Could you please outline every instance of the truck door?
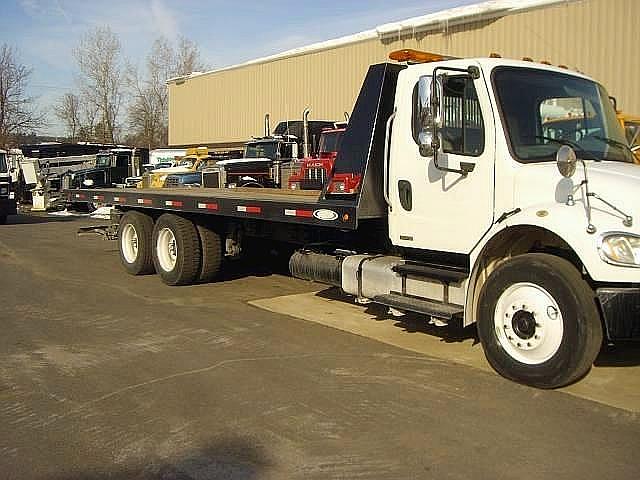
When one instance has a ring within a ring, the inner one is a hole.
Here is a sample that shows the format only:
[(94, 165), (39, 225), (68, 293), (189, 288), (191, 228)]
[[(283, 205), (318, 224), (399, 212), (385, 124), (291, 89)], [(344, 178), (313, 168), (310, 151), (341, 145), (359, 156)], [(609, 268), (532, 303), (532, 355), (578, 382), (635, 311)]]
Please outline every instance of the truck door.
[[(409, 68), (401, 73), (396, 98), (396, 116), (393, 122), (390, 148), (388, 189), (390, 202), (389, 221), (390, 238), (394, 245), (418, 249), (468, 254), (492, 225), (494, 214), (494, 159), (495, 137), (494, 120), (486, 82), (482, 74), (476, 80), (469, 74), (447, 72), (439, 88), (441, 96), (441, 145), (436, 158), (419, 149), (420, 136), (424, 133), (420, 111), (419, 82), (430, 84), (433, 67), (427, 64)], [(443, 170), (443, 168), (460, 169), (461, 164), (473, 164), (473, 170), (465, 175)], [(470, 63), (461, 61), (459, 68), (466, 70)]]

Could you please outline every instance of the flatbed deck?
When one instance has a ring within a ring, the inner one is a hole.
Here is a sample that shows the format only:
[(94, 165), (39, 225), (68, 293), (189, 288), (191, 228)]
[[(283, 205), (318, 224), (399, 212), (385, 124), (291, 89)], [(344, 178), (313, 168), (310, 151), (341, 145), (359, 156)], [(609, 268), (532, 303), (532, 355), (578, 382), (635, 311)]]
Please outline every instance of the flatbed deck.
[(156, 189), (112, 188), (110, 189), (70, 189), (65, 191), (68, 201), (76, 203), (93, 202), (116, 206), (122, 210), (133, 209), (146, 209), (215, 215), (240, 218), (248, 218), (288, 223), (305, 224), (352, 230), (357, 227), (355, 202), (337, 199), (329, 201), (322, 198), (322, 191), (286, 190), (254, 188), (181, 188), (176, 189), (162, 188)]

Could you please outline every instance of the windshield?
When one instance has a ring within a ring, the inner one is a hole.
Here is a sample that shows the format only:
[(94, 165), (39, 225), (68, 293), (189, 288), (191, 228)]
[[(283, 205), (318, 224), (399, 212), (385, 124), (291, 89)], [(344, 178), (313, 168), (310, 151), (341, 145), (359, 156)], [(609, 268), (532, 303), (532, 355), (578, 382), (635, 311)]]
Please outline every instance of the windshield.
[(107, 155), (97, 155), (96, 158), (96, 167), (109, 167), (111, 163), (111, 159), (109, 154), (105, 154)]
[(518, 160), (526, 163), (548, 161), (554, 161), (559, 145), (571, 144), (579, 158), (631, 162), (633, 158), (628, 148), (625, 136), (616, 117), (612, 103), (603, 87), (592, 81), (565, 74), (526, 68), (504, 67), (495, 70), (493, 81), (512, 151)]
[(0, 173), (5, 173), (9, 170), (7, 170), (6, 155), (5, 153), (4, 153), (0, 153)]
[(278, 142), (262, 142), (256, 143), (247, 144), (245, 148), (245, 158), (268, 158), (274, 160), (276, 159), (278, 150)]
[(343, 132), (341, 131), (334, 131), (336, 132), (322, 133), (320, 140), (320, 146), (319, 151), (322, 153), (338, 152), (341, 143)]

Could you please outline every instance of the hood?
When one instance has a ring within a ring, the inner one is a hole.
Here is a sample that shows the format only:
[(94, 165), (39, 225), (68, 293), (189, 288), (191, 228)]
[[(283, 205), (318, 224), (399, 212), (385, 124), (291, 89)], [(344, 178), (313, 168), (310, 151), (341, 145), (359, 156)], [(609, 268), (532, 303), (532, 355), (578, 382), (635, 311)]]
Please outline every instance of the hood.
[(169, 174), (174, 173), (188, 173), (192, 171), (189, 167), (181, 166), (177, 166), (173, 167), (165, 167), (157, 169), (152, 170), (151, 173), (156, 174), (160, 174), (165, 173)]
[[(593, 212), (594, 222), (599, 229), (612, 228), (640, 233), (640, 202), (638, 198), (640, 194), (640, 166), (627, 163), (607, 161), (600, 162), (586, 161), (589, 192), (598, 196), (589, 198)], [(570, 178), (563, 178), (558, 171), (555, 162), (525, 165), (517, 170), (514, 194), (514, 206), (523, 209), (545, 204), (566, 205), (569, 195), (573, 195), (576, 204), (584, 204), (584, 187), (579, 186), (584, 179), (584, 170), (581, 162), (578, 162), (575, 174)], [(601, 200), (606, 201), (625, 214), (633, 217), (633, 225), (630, 229), (622, 226), (622, 215)]]
[(96, 172), (102, 172), (106, 170), (106, 167), (94, 167), (92, 168), (75, 170), (70, 172), (72, 174), (77, 177), (78, 176), (89, 174)]

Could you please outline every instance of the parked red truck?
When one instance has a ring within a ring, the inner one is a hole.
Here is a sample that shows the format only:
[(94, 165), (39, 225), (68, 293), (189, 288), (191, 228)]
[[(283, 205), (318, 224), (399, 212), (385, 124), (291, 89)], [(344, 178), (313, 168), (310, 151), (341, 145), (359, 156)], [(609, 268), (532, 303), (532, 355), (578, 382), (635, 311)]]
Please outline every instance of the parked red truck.
[(296, 190), (322, 190), (324, 187), (328, 178), (332, 175), (334, 164), (346, 127), (324, 129), (322, 132), (319, 143), (319, 151), (317, 156), (303, 159), (300, 164), (300, 168), (298, 172), (290, 176), (288, 183), (289, 189)]

